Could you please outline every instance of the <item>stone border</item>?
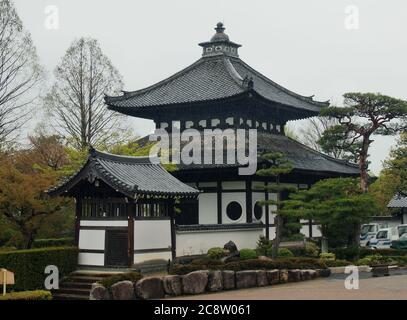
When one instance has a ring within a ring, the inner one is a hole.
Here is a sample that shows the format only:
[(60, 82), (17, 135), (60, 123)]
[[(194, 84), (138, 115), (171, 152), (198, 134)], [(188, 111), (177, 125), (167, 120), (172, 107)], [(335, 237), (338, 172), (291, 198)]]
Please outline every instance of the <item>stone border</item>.
[(109, 290), (99, 283), (93, 283), (90, 295), (90, 300), (112, 300), (159, 299), (184, 295), (192, 295), (201, 294), (207, 292), (216, 292), (224, 290), (229, 290), (267, 286), (290, 282), (296, 282), (316, 279), (319, 277), (328, 277), (331, 273), (331, 269), (308, 269), (304, 270), (296, 269), (289, 270), (285, 269), (275, 270), (247, 270), (243, 271), (221, 270), (201, 270), (192, 272), (185, 275), (171, 275), (160, 277), (146, 277), (134, 283), (130, 281), (121, 281), (113, 285)]

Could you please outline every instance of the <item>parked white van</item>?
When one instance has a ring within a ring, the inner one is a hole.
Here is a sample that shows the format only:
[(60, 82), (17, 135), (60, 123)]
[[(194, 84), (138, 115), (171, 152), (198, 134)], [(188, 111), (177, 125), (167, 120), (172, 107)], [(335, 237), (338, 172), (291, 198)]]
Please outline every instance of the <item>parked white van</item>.
[(380, 229), (378, 224), (376, 223), (372, 223), (368, 224), (364, 224), (361, 226), (360, 241), (360, 246), (368, 246), (370, 239), (374, 238), (374, 237)]
[(379, 230), (373, 238), (369, 240), (369, 244), (368, 246), (375, 249), (390, 248), (391, 244), (391, 242), (399, 239), (398, 229), (396, 228), (384, 228)]

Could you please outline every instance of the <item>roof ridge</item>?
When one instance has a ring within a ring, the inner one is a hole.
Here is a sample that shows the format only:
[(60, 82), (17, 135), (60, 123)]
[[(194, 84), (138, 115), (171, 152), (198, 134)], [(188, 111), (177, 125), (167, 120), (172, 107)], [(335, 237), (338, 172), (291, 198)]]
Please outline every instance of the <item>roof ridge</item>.
[(287, 136), (284, 137), (286, 137), (291, 141), (312, 152), (330, 160), (343, 164), (353, 167), (357, 167), (359, 166), (355, 163), (352, 163), (346, 160), (342, 159), (338, 159), (326, 154), (316, 150), (300, 142), (299, 141)]
[[(317, 101), (312, 99), (314, 95), (310, 96), (304, 96), (294, 92), (282, 86), (260, 72), (253, 68), (242, 60), (243, 59), (237, 58), (239, 59), (234, 59), (239, 63), (243, 64), (244, 68), (245, 67), (260, 77), (265, 81), (295, 98), (297, 98), (306, 102), (319, 106), (325, 106), (329, 105), (330, 100), (324, 101)], [(254, 89), (256, 92), (255, 87), (255, 83), (254, 85)]]
[(110, 101), (116, 101), (133, 97), (144, 93), (157, 88), (177, 78), (190, 70), (204, 62), (207, 59), (201, 58), (196, 61), (188, 66), (175, 73), (168, 77), (158, 82), (144, 88), (138, 90), (132, 91), (122, 91), (124, 95), (118, 96), (110, 96), (106, 95), (104, 100), (108, 103)]
[[(156, 159), (156, 157), (144, 156), (139, 156), (121, 155), (104, 152), (98, 150), (94, 150), (95, 159), (96, 158), (118, 162), (126, 162), (151, 164), (155, 164), (151, 160)], [(144, 159), (145, 162), (143, 162)]]

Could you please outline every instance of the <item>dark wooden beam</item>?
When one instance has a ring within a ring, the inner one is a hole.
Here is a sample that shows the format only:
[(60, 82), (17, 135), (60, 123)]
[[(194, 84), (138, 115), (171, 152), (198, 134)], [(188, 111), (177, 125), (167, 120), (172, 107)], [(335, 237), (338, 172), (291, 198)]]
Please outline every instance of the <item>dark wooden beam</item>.
[[(266, 203), (265, 208), (265, 215), (266, 233), (266, 239), (270, 240), (270, 235), (269, 228), (270, 224), (269, 217), (269, 205), (270, 204)], [(268, 201), (269, 199), (269, 194), (267, 189), (265, 189), (265, 201)], [(268, 182), (266, 180), (265, 184), (266, 188), (268, 186)]]
[(169, 200), (168, 203), (168, 207), (170, 219), (171, 242), (171, 249), (172, 257), (172, 261), (175, 261), (176, 255), (176, 242), (175, 223), (175, 201), (173, 200)]
[(252, 214), (252, 183), (251, 179), (247, 179), (246, 182), (246, 219), (247, 223), (252, 223), (253, 219)]
[(78, 197), (79, 198), (76, 198), (75, 218), (75, 246), (79, 246), (79, 240), (80, 226), (80, 222), (82, 214), (82, 199)]
[(129, 202), (126, 205), (127, 212), (128, 226), (128, 265), (131, 267), (134, 263), (134, 223), (135, 205), (134, 200), (130, 199), (129, 198)]
[(217, 189), (216, 187), (217, 193), (217, 222), (218, 224), (222, 224), (222, 182), (223, 181), (219, 180), (217, 182)]

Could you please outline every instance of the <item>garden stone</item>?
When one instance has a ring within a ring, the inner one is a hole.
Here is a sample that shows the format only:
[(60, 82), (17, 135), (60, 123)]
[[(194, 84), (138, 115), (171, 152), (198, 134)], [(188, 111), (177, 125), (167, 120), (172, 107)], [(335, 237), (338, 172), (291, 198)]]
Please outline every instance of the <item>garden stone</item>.
[(238, 250), (236, 244), (232, 241), (227, 242), (224, 246), (224, 249), (229, 251), (231, 254), (237, 252), (238, 252)]
[(309, 271), (308, 269), (309, 276), (310, 274), (310, 279), (316, 279), (318, 276), (317, 272), (315, 271), (317, 270), (314, 270), (310, 269)]
[(279, 282), (279, 270), (277, 269), (273, 270), (268, 270), (266, 271), (268, 282), (269, 285), (278, 284)]
[(331, 274), (331, 270), (329, 269), (319, 269), (318, 272), (320, 277), (329, 277)]
[(205, 270), (198, 270), (200, 271), (195, 271), (188, 274), (184, 276), (182, 280), (183, 288), (183, 292), (186, 294), (199, 294), (205, 292), (205, 290), (206, 286), (207, 288), (209, 271)]
[(279, 281), (280, 283), (284, 283), (288, 282), (288, 270), (284, 269), (283, 269), (279, 271)]
[(90, 300), (110, 300), (110, 295), (108, 289), (106, 288), (102, 285), (98, 283), (93, 283), (92, 286), (90, 294)]
[(223, 285), (223, 289), (227, 290), (234, 289), (235, 289), (235, 272), (230, 270), (224, 270), (223, 272), (222, 270)]
[(267, 274), (265, 270), (258, 270), (257, 273), (257, 286), (262, 287), (262, 286), (266, 286), (268, 285), (268, 281)]
[(176, 296), (178, 296), (182, 294), (182, 280), (181, 276), (175, 275), (171, 275), (163, 278), (163, 286), (164, 290), (167, 295)]
[(222, 278), (222, 272), (219, 270), (215, 270), (217, 271), (210, 271), (208, 277), (208, 281), (207, 290), (213, 292), (218, 291), (223, 289)]
[(297, 282), (301, 281), (301, 271), (297, 269), (292, 269), (294, 270), (288, 270), (288, 281), (291, 282)]
[(250, 270), (247, 271), (240, 271), (236, 272), (236, 287), (237, 289), (244, 288), (248, 288), (257, 286), (257, 271)]
[(301, 278), (303, 281), (310, 280), (311, 278), (310, 270), (301, 270)]
[(134, 287), (132, 282), (130, 281), (120, 281), (111, 286), (112, 296), (113, 300), (133, 300), (134, 298)]
[(272, 259), (266, 256), (260, 256), (259, 255), (258, 260), (265, 261), (274, 261)]
[(138, 281), (135, 285), (136, 296), (141, 299), (156, 299), (163, 298), (165, 295), (162, 278), (157, 277), (148, 277), (142, 279)]

